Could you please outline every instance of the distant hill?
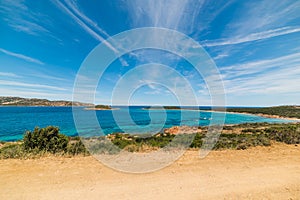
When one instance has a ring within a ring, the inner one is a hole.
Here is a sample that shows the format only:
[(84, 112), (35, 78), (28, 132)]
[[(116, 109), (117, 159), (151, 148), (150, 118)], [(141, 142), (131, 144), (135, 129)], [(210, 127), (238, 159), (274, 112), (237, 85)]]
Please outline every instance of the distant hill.
[(12, 97), (0, 97), (0, 106), (73, 106), (94, 106), (93, 104), (77, 102), (67, 101), (62, 100), (56, 101), (52, 101), (45, 99), (30, 98)]
[(171, 110), (179, 110), (182, 108), (179, 106), (153, 106), (151, 107), (146, 107), (143, 109), (149, 110), (147, 109), (152, 110), (160, 109)]
[(281, 106), (271, 107), (253, 108), (227, 108), (227, 111), (232, 112), (241, 112), (255, 114), (259, 114), (274, 115), (284, 117), (299, 118), (300, 120), (300, 106), (299, 106), (293, 105), (295, 106)]

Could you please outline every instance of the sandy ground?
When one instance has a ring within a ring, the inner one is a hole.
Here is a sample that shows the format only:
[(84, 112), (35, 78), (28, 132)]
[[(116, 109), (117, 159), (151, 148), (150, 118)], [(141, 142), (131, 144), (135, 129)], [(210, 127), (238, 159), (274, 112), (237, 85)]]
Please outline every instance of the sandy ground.
[(0, 160), (0, 199), (107, 199), (131, 199), (173, 199), (247, 199), (300, 199), (300, 146), (279, 144), (269, 147), (258, 147), (247, 150), (229, 150), (212, 152), (204, 159), (198, 158), (198, 151), (189, 151), (180, 159), (168, 167), (152, 173), (144, 174), (131, 174), (115, 171), (104, 166), (92, 157), (76, 157), (72, 158), (50, 157), (32, 160)]

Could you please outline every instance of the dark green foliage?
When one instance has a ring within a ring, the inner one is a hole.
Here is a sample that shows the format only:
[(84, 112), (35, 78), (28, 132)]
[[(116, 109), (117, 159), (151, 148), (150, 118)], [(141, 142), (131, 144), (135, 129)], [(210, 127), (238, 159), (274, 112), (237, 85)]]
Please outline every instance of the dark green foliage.
[(270, 146), (271, 144), (270, 139), (264, 134), (221, 134), (219, 138), (219, 139), (214, 147), (215, 150), (222, 149), (236, 149), (241, 150), (246, 149), (250, 147), (259, 146)]
[(112, 140), (112, 143), (117, 146), (121, 149), (125, 148), (126, 146), (131, 145), (135, 143), (130, 135), (126, 134), (122, 134), (119, 133), (115, 134), (115, 139)]
[(59, 128), (51, 126), (48, 127), (39, 129), (38, 127), (35, 128), (33, 132), (29, 131), (26, 132), (23, 141), (24, 148), (26, 151), (30, 151), (36, 149), (40, 151), (48, 152), (53, 153), (66, 153), (69, 140), (68, 137), (60, 133), (59, 132)]
[(79, 138), (78, 140), (74, 139), (76, 140), (71, 140), (68, 145), (67, 148), (67, 153), (71, 155), (76, 155), (80, 154), (85, 155), (89, 155), (89, 153), (85, 147), (83, 143)]
[(0, 158), (31, 158), (38, 157), (49, 154), (62, 155), (76, 155), (80, 154), (85, 155), (89, 155), (89, 153), (82, 142), (79, 137), (70, 138), (63, 134), (59, 133), (59, 129), (56, 127), (51, 126), (39, 129), (38, 127), (31, 131), (27, 131), (24, 135), (23, 141), (16, 143), (11, 143), (13, 144), (8, 143), (3, 145), (0, 149)]
[(179, 110), (182, 108), (179, 106), (156, 106), (158, 107), (154, 106), (152, 107), (146, 107), (143, 109), (158, 109), (173, 110)]
[(201, 147), (203, 143), (203, 139), (205, 136), (203, 134), (197, 133), (195, 136), (193, 141), (190, 146), (192, 148), (199, 148)]
[(240, 132), (245, 133), (261, 133), (262, 131), (263, 130), (252, 128), (248, 128), (244, 129)]
[(179, 106), (163, 106), (164, 109), (170, 109), (168, 110), (173, 109), (181, 109), (181, 107)]
[(300, 106), (279, 106), (275, 107), (271, 107), (255, 108), (227, 108), (227, 111), (232, 112), (242, 112), (254, 114), (260, 114), (275, 115), (285, 117), (289, 117), (300, 118)]
[(110, 106), (106, 105), (96, 105), (95, 108), (98, 109), (106, 109), (110, 110), (112, 108)]
[(174, 135), (166, 134), (160, 134), (158, 135), (157, 135), (145, 138), (135, 138), (136, 143), (139, 143), (147, 145), (154, 147), (157, 147), (162, 148), (166, 146), (172, 141), (175, 136)]
[(278, 142), (283, 142), (287, 144), (299, 144), (300, 142), (300, 125), (298, 124), (294, 124), (296, 125), (291, 125), (279, 127), (275, 127), (267, 128), (265, 131), (268, 135), (269, 138)]

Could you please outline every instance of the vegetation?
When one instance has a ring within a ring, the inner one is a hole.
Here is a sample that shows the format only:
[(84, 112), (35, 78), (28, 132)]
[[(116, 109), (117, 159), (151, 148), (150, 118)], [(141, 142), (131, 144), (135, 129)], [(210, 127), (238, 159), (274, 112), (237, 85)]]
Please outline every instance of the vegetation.
[(0, 158), (28, 158), (39, 157), (45, 155), (76, 155), (80, 154), (84, 155), (88, 155), (88, 152), (83, 144), (79, 138), (80, 137), (76, 137), (70, 138), (63, 134), (59, 133), (59, 129), (56, 127), (51, 126), (39, 129), (37, 126), (33, 131), (27, 131), (24, 135), (23, 140), (19, 142), (9, 143), (4, 143), (0, 149)]
[(262, 114), (271, 115), (275, 115), (283, 117), (299, 118), (300, 120), (300, 106), (278, 106), (276, 107), (271, 107), (253, 108), (227, 108), (227, 111), (232, 112), (242, 112), (254, 114)]
[(67, 136), (64, 135), (59, 133), (59, 128), (50, 126), (45, 128), (40, 129), (36, 127), (33, 132), (29, 131), (26, 132), (23, 141), (24, 149), (31, 151), (31, 150), (46, 151), (44, 152), (57, 153), (66, 152), (69, 140)]
[(95, 108), (98, 109), (105, 109), (110, 110), (111, 108), (111, 106), (105, 105), (96, 105)]
[[(236, 125), (230, 126), (225, 126), (222, 132), (217, 140), (216, 144), (213, 149), (215, 150), (228, 149), (246, 149), (250, 147), (261, 146), (270, 146), (274, 142), (282, 142), (288, 144), (300, 144), (300, 124), (280, 124), (258, 123), (247, 123), (245, 124)], [(145, 138), (127, 134), (118, 134), (110, 135), (109, 138), (115, 145), (122, 149), (126, 149), (130, 146), (130, 151), (139, 151), (143, 149), (142, 147), (148, 146), (149, 147), (155, 147), (160, 148), (168, 146), (170, 141), (173, 141), (173, 145), (181, 146), (185, 145), (185, 141), (183, 137), (189, 136), (194, 137), (193, 142), (188, 146), (191, 148), (200, 148), (203, 144), (207, 131), (207, 127), (203, 127), (201, 133), (193, 134), (183, 134), (177, 136), (179, 143), (174, 143), (175, 135), (163, 133), (161, 133)]]
[(66, 101), (63, 100), (59, 101), (52, 101), (45, 99), (30, 98), (12, 97), (0, 97), (0, 106), (90, 106), (93, 104), (82, 103), (78, 102)]
[(160, 106), (162, 107), (158, 106), (154, 106), (152, 107), (147, 107), (144, 109), (158, 109), (173, 110), (179, 110), (182, 108), (179, 106)]
[[(18, 142), (0, 142), (0, 159), (7, 158), (33, 158), (48, 155), (70, 156), (79, 155), (90, 155), (85, 146), (87, 146), (91, 154), (104, 153), (114, 154), (123, 149), (130, 152), (142, 152), (154, 150), (165, 147), (180, 147), (201, 148), (206, 138), (208, 128), (203, 126), (197, 134), (185, 134), (175, 135), (168, 133), (159, 133), (148, 137), (119, 133), (109, 135), (105, 137), (96, 137), (84, 139), (84, 145), (79, 137), (68, 137), (60, 133), (57, 127), (50, 126), (45, 128), (36, 128), (32, 131), (27, 131), (24, 135), (23, 140)], [(275, 142), (280, 142), (288, 144), (300, 144), (300, 123), (291, 124), (247, 123), (245, 124), (225, 126), (219, 138), (214, 138), (216, 142), (213, 150), (232, 149), (241, 150), (257, 146), (269, 146)], [(192, 140), (192, 143), (187, 143)]]

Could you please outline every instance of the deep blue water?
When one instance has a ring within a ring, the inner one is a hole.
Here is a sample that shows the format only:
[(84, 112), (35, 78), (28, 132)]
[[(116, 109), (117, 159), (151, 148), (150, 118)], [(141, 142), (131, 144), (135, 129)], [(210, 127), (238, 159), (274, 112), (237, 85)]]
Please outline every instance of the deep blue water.
[[(87, 111), (82, 108), (76, 108), (78, 112), (82, 114), (82, 119), (84, 120), (78, 132), (75, 126), (71, 107), (0, 107), (0, 141), (12, 141), (22, 139), (23, 135), (26, 130), (33, 130), (36, 126), (41, 127), (45, 127), (51, 125), (58, 126), (62, 133), (71, 136), (76, 136), (80, 131), (86, 132), (88, 136), (97, 135), (97, 127), (93, 124), (89, 118), (89, 115), (95, 111)], [(152, 133), (161, 129), (171, 127), (177, 125), (202, 126), (209, 125), (212, 113), (210, 112), (168, 110), (167, 112), (160, 110), (144, 110), (139, 107), (130, 107), (130, 116), (133, 122), (122, 116), (126, 116), (126, 109), (122, 108), (114, 111), (118, 119), (119, 119), (117, 124), (113, 116), (112, 111), (106, 110), (96, 111), (96, 115), (104, 134), (108, 134), (116, 132), (139, 133)], [(269, 122), (273, 123), (282, 122), (288, 122), (288, 120), (266, 118), (253, 115), (226, 113), (225, 124), (237, 124), (249, 122)], [(222, 113), (214, 113), (214, 118), (218, 124), (218, 118), (221, 120)]]

